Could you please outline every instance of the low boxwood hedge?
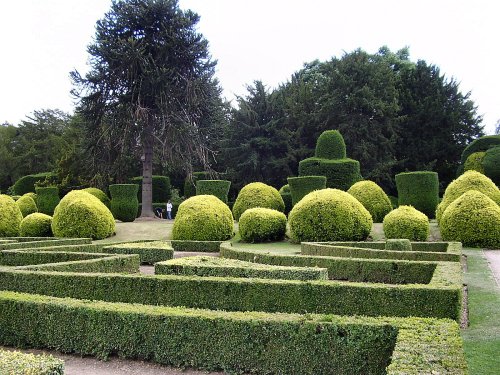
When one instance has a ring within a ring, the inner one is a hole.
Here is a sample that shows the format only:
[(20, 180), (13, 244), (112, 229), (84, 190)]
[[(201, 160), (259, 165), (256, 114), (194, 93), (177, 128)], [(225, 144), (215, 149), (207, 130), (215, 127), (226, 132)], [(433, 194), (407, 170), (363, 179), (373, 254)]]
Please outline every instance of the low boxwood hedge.
[(147, 242), (135, 242), (125, 243), (107, 246), (103, 247), (103, 252), (127, 254), (138, 254), (140, 257), (140, 262), (143, 264), (153, 264), (157, 262), (165, 261), (173, 258), (174, 251), (167, 241), (149, 241)]
[(19, 250), (0, 250), (0, 265), (9, 266), (40, 265), (40, 264), (64, 262), (80, 260), (84, 260), (102, 258), (104, 254), (75, 252), (55, 251), (41, 251)]
[(175, 251), (194, 252), (220, 252), (220, 244), (224, 241), (202, 241), (180, 240), (170, 240), (171, 245)]
[(0, 374), (17, 375), (64, 375), (64, 362), (61, 360), (45, 354), (41, 355), (22, 353), (18, 351), (9, 351), (0, 349)]
[[(74, 245), (91, 244), (92, 242), (90, 238), (37, 238), (28, 237), (24, 238), (18, 238), (20, 239), (14, 238), (17, 242), (12, 242), (0, 244), (0, 250), (6, 250), (34, 248), (56, 246)], [(21, 241), (23, 239), (26, 241)]]
[(155, 264), (155, 274), (202, 276), (235, 277), (277, 279), (302, 280), (327, 280), (327, 271), (325, 268), (311, 267), (291, 267), (267, 265), (230, 259), (218, 258), (220, 257), (195, 256), (175, 259)]

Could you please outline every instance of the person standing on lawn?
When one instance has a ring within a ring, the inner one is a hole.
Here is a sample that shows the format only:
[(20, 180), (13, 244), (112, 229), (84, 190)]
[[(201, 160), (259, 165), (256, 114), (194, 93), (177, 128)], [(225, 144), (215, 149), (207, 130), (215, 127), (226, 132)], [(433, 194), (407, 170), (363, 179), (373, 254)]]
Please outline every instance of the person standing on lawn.
[(169, 199), (166, 205), (166, 209), (167, 217), (168, 220), (172, 220), (171, 214), (173, 205), (172, 204), (170, 200)]

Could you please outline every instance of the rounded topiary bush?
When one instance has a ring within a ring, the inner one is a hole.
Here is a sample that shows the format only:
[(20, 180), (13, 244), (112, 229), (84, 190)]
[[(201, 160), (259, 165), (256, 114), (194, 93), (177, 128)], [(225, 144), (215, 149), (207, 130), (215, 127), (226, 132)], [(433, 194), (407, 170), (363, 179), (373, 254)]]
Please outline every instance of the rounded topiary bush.
[(250, 208), (258, 207), (269, 208), (282, 212), (284, 212), (285, 207), (283, 199), (277, 190), (273, 187), (260, 182), (255, 182), (244, 186), (238, 195), (233, 207), (233, 214), (235, 219), (238, 220), (244, 211)]
[(424, 241), (428, 238), (430, 230), (428, 217), (423, 213), (410, 206), (401, 206), (387, 214), (383, 221), (383, 228), (386, 239), (407, 239), (411, 241)]
[(484, 174), (483, 160), (486, 153), (487, 152), (481, 151), (473, 153), (467, 158), (467, 159), (464, 164), (464, 171), (473, 170), (477, 171)]
[(484, 194), (478, 191), (471, 190), (465, 193), (448, 205), (441, 218), (440, 228), (443, 239), (447, 241), (460, 241), (464, 246), (473, 247), (479, 247), (500, 248), (500, 208), (494, 201)]
[(492, 180), (480, 172), (469, 170), (449, 184), (445, 191), (442, 202), (438, 206), (436, 212), (436, 218), (439, 224), (440, 223), (442, 215), (448, 206), (450, 204), (456, 199), (469, 190), (475, 190), (480, 192), (492, 199), (495, 203), (500, 204), (500, 189), (494, 184)]
[(59, 204), (60, 200), (59, 195), (59, 191), (58, 187), (52, 186), (48, 187), (36, 187), (37, 201), (36, 203), (38, 208), (38, 212), (45, 213), (43, 214), (51, 215), (54, 213), (55, 207)]
[(239, 222), (239, 232), (243, 241), (255, 243), (256, 242), (277, 241), (283, 239), (285, 235), (287, 222), (285, 214), (281, 212), (271, 209), (258, 207), (246, 210), (241, 216)]
[(418, 171), (416, 172), (406, 172), (397, 174), (395, 177), (398, 194), (398, 204), (411, 206), (427, 215), (429, 217), (434, 217), (437, 206), (439, 202), (439, 181), (437, 172), (425, 171)]
[(181, 203), (178, 209), (175, 219), (172, 231), (172, 240), (179, 240), (216, 241), (222, 241), (227, 240), (233, 236), (233, 217), (231, 211), (228, 206), (215, 196), (211, 195), (199, 195), (190, 198)]
[(291, 177), (287, 178), (292, 199), (292, 206), (298, 203), (304, 196), (313, 191), (325, 189), (326, 187), (327, 178), (324, 176), (303, 176), (299, 177)]
[(214, 195), (225, 203), (227, 204), (228, 200), (228, 195), (231, 183), (230, 181), (224, 180), (196, 180), (196, 195)]
[(52, 217), (48, 215), (41, 213), (33, 213), (23, 218), (21, 222), (20, 227), (20, 236), (25, 237), (49, 237), (53, 236), (51, 227), (52, 221)]
[(115, 231), (115, 221), (109, 209), (96, 197), (84, 191), (76, 190), (68, 193), (61, 201), (55, 209), (52, 224), (52, 228), (53, 234), (57, 237), (79, 237), (97, 239), (102, 239), (111, 236)]
[(14, 200), (10, 197), (6, 195), (0, 195), (0, 237), (14, 237), (19, 235), (20, 224), (23, 218), (23, 216), (20, 209)]
[(35, 202), (32, 197), (27, 195), (22, 195), (16, 202), (16, 203), (19, 207), (24, 218), (30, 214), (37, 212), (37, 206)]
[(109, 186), (110, 193), (112, 198), (111, 201), (111, 211), (114, 217), (115, 218), (124, 222), (133, 222), (137, 216), (138, 213), (139, 203), (137, 196), (139, 185), (135, 184), (115, 184)]
[(363, 205), (370, 213), (374, 222), (379, 224), (383, 219), (392, 209), (392, 205), (390, 200), (386, 193), (373, 181), (366, 180), (364, 181), (360, 181), (351, 186), (347, 192), (363, 204)]
[(322, 133), (319, 137), (316, 144), (315, 156), (319, 158), (330, 159), (341, 159), (346, 158), (346, 147), (345, 142), (343, 137), (338, 130), (327, 130)]
[(482, 166), (483, 166), (484, 174), (490, 178), (495, 184), (500, 185), (500, 146), (496, 146), (491, 148), (486, 151), (483, 161)]
[(294, 241), (354, 241), (365, 240), (369, 235), (373, 222), (370, 214), (357, 199), (345, 192), (337, 189), (324, 189), (309, 193), (298, 203), (294, 207), (289, 215), (289, 224), (291, 236)]
[(105, 192), (100, 189), (93, 187), (89, 187), (82, 190), (84, 191), (90, 194), (91, 194), (100, 200), (104, 205), (110, 209), (111, 207), (111, 201)]

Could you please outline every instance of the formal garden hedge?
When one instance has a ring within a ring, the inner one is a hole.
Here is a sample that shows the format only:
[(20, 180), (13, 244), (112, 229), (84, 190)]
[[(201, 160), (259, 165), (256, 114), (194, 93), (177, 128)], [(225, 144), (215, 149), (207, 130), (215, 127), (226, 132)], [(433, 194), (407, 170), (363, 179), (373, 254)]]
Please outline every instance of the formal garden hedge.
[(52, 186), (46, 187), (36, 187), (37, 200), (36, 204), (38, 208), (38, 212), (46, 214), (52, 216), (54, 213), (55, 209), (60, 202), (59, 191), (58, 187)]
[(42, 182), (55, 183), (57, 179), (57, 175), (51, 172), (45, 172), (41, 173), (28, 175), (22, 177), (15, 182), (12, 189), (14, 194), (21, 196), (27, 193), (31, 192), (35, 192), (35, 184)]
[[(170, 199), (172, 194), (171, 189), (171, 185), (170, 178), (166, 176), (156, 175), (152, 175), (152, 202), (165, 203)], [(138, 177), (135, 177), (130, 180), (130, 183), (139, 185), (139, 188), (137, 192), (137, 198), (140, 204), (142, 201), (142, 185), (143, 177), (142, 176)]]
[(239, 220), (244, 211), (250, 208), (260, 207), (273, 209), (284, 213), (285, 206), (282, 198), (278, 191), (273, 187), (260, 182), (255, 182), (246, 185), (240, 191), (234, 204), (232, 212), (235, 220)]
[(288, 183), (292, 200), (292, 207), (296, 204), (305, 196), (312, 191), (325, 189), (326, 187), (327, 178), (324, 176), (303, 176), (301, 177), (291, 177), (287, 178)]
[(396, 183), (398, 194), (398, 205), (401, 206), (403, 205), (412, 206), (419, 211), (423, 213), (430, 218), (434, 218), (436, 208), (439, 202), (439, 180), (437, 172), (423, 171), (418, 171), (416, 172), (410, 172), (400, 173), (395, 176)]
[(24, 217), (25, 217), (33, 213), (37, 212), (38, 209), (36, 203), (32, 197), (28, 195), (22, 195), (16, 202), (16, 203), (20, 209), (23, 216)]
[(19, 235), (20, 226), (23, 216), (19, 207), (14, 200), (10, 197), (6, 195), (0, 195), (0, 237), (14, 237)]
[(276, 241), (282, 240), (284, 238), (286, 230), (287, 219), (284, 213), (268, 208), (257, 207), (245, 210), (239, 219), (239, 233), (243, 241), (252, 243)]
[(382, 222), (384, 218), (392, 209), (392, 205), (390, 200), (386, 193), (373, 181), (365, 180), (357, 182), (349, 188), (347, 192), (355, 198), (368, 210), (372, 217), (374, 223), (378, 223)]
[(0, 250), (0, 265), (5, 266), (18, 266), (35, 265), (51, 263), (67, 262), (102, 258), (103, 256), (107, 257), (109, 255), (96, 253), (78, 252), (68, 252), (62, 249), (53, 251), (29, 250)]
[(39, 355), (23, 353), (17, 351), (0, 350), (0, 374), (17, 375), (64, 375), (64, 362), (50, 355)]
[(138, 214), (139, 203), (137, 196), (139, 189), (139, 185), (135, 184), (115, 184), (109, 186), (111, 197), (111, 211), (114, 217), (119, 220), (125, 222), (133, 222)]
[(92, 242), (90, 238), (66, 238), (26, 237), (6, 237), (6, 239), (13, 240), (13, 242), (9, 242), (4, 244), (0, 244), (0, 250), (28, 249), (47, 247), (69, 246), (72, 245), (85, 245), (96, 246), (90, 242)]
[(103, 247), (103, 252), (108, 252), (122, 254), (138, 254), (140, 257), (141, 264), (153, 264), (157, 262), (165, 261), (173, 258), (174, 249), (165, 241), (150, 241), (146, 242), (136, 242), (124, 243), (113, 245)]
[(220, 248), (220, 244), (224, 241), (204, 241), (182, 240), (171, 240), (170, 242), (172, 247), (175, 251), (188, 252), (219, 252)]
[(224, 180), (196, 180), (196, 195), (213, 195), (220, 199), (220, 200), (226, 204), (228, 203), (228, 195), (231, 183), (230, 181)]
[(383, 228), (386, 239), (408, 239), (412, 241), (426, 241), (430, 233), (429, 218), (423, 213), (410, 206), (400, 206), (388, 214), (387, 214), (383, 221)]

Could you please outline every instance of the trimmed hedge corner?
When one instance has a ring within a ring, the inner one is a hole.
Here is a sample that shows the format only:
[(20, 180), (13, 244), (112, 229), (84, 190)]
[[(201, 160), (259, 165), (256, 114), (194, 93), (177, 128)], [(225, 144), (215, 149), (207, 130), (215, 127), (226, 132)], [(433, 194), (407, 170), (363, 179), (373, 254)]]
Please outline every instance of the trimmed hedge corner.
[(383, 228), (386, 239), (408, 239), (412, 241), (426, 241), (430, 233), (429, 218), (423, 213), (410, 206), (401, 206), (387, 214), (383, 221)]
[(115, 184), (109, 186), (110, 193), (112, 198), (111, 201), (111, 211), (114, 218), (123, 222), (133, 222), (138, 214), (139, 200), (138, 202), (137, 196), (139, 188), (139, 185), (135, 184)]
[(436, 208), (439, 202), (439, 181), (437, 172), (423, 171), (418, 171), (416, 172), (410, 172), (400, 173), (395, 176), (396, 183), (398, 194), (398, 205), (400, 206), (405, 205), (412, 206), (430, 218), (434, 217)]
[(392, 210), (392, 205), (390, 200), (386, 193), (373, 181), (365, 180), (357, 182), (348, 189), (347, 193), (351, 194), (355, 198), (370, 212), (374, 223), (378, 223), (382, 222), (384, 217)]

